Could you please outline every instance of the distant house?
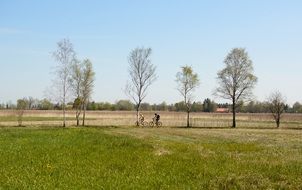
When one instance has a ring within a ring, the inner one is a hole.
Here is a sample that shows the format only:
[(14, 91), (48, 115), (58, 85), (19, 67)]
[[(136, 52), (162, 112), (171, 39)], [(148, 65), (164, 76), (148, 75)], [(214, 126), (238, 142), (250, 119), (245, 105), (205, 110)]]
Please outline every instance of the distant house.
[(216, 111), (216, 113), (229, 113), (229, 109), (227, 108), (217, 108)]

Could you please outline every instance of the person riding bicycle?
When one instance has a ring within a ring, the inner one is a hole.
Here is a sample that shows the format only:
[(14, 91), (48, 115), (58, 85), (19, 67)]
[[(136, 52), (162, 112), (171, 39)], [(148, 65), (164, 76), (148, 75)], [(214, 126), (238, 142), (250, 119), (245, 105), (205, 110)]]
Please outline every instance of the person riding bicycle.
[(140, 113), (139, 116), (140, 114), (139, 119), (142, 124), (144, 121), (144, 115)]
[(160, 115), (156, 113), (155, 114), (154, 118), (156, 123), (157, 125), (160, 119)]

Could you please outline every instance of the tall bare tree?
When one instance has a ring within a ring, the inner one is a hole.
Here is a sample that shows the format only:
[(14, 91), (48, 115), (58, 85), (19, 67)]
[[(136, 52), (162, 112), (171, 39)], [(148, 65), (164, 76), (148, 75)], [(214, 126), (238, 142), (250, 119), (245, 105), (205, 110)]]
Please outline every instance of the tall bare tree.
[(183, 66), (182, 68), (181, 66), (181, 71), (177, 73), (176, 77), (176, 81), (178, 85), (178, 90), (184, 99), (185, 107), (186, 105), (187, 117), (187, 127), (190, 127), (190, 114), (192, 103), (193, 95), (193, 91), (199, 86), (199, 82), (198, 75), (192, 71), (194, 70), (189, 66)]
[(85, 118), (87, 107), (87, 105), (91, 97), (93, 90), (95, 78), (95, 73), (91, 62), (89, 59), (85, 59), (83, 62), (82, 80), (81, 83), (81, 91), (83, 107), (83, 115), (82, 124), (84, 127), (85, 123)]
[(67, 39), (63, 39), (57, 43), (57, 49), (53, 54), (54, 59), (58, 62), (55, 72), (56, 77), (54, 81), (54, 86), (57, 94), (56, 95), (56, 99), (60, 99), (59, 100), (62, 105), (63, 117), (63, 127), (67, 126), (66, 125), (66, 103), (69, 97), (70, 93), (70, 72), (71, 66), (74, 62), (76, 59), (76, 54), (73, 48), (73, 44)]
[(135, 103), (136, 107), (137, 125), (139, 125), (139, 112), (141, 104), (144, 99), (147, 95), (147, 90), (150, 85), (155, 81), (156, 77), (156, 68), (151, 62), (150, 55), (151, 57), (152, 49), (150, 48), (137, 48), (133, 50), (130, 53), (128, 60), (129, 64), (129, 68), (128, 72), (129, 72), (131, 82), (128, 82), (128, 83), (125, 90), (126, 94), (131, 98), (132, 98)]
[(233, 48), (227, 56), (224, 61), (226, 67), (217, 73), (218, 77), (217, 78), (219, 85), (219, 87), (215, 89), (214, 95), (222, 98), (231, 100), (232, 102), (233, 122), (232, 127), (236, 128), (236, 114), (237, 104), (242, 101), (247, 100), (252, 96), (252, 90), (257, 82), (257, 77), (253, 73), (253, 66), (252, 61), (249, 57), (247, 52), (242, 48)]
[(267, 100), (268, 101), (268, 105), (270, 112), (271, 112), (274, 119), (276, 123), (276, 127), (279, 128), (282, 114), (283, 114), (285, 110), (285, 106), (286, 98), (278, 91), (274, 91), (276, 92), (271, 93)]

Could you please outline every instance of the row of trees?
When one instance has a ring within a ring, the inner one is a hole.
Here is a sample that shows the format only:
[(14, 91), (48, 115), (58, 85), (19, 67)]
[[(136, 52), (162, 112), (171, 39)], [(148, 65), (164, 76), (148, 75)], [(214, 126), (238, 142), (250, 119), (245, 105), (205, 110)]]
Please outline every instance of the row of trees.
[[(135, 105), (129, 100), (119, 100), (114, 103), (106, 102), (98, 102), (92, 101), (88, 102), (87, 106), (87, 110), (91, 110), (96, 111), (98, 110), (103, 111), (135, 111)], [(218, 103), (208, 98), (203, 101), (192, 102), (191, 112), (216, 112), (218, 108), (226, 108), (229, 110), (231, 110), (232, 105), (228, 103)], [(186, 111), (186, 107), (183, 101), (171, 104), (164, 102), (157, 104), (151, 104), (143, 102), (140, 109), (142, 111), (171, 111), (182, 112)], [(245, 103), (243, 102), (239, 102), (237, 112), (244, 113), (270, 113), (269, 102), (267, 101), (262, 102), (258, 101), (252, 101)], [(47, 99), (40, 100), (36, 99), (31, 104), (29, 98), (25, 97), (26, 98), (20, 99), (25, 101), (25, 110), (62, 110), (62, 106), (58, 103), (53, 103)], [(302, 113), (302, 103), (297, 102), (292, 105), (285, 104), (284, 109), (284, 113)], [(16, 109), (18, 104), (9, 103), (4, 104), (0, 104), (0, 109)], [(76, 106), (75, 102), (70, 102), (66, 104), (66, 109), (71, 110), (75, 110)]]
[[(78, 60), (72, 44), (68, 39), (64, 39), (57, 43), (57, 50), (52, 54), (57, 63), (55, 70), (55, 77), (53, 81), (53, 87), (51, 91), (51, 97), (56, 99), (63, 111), (63, 127), (67, 126), (65, 114), (68, 101), (73, 100), (73, 107), (76, 111), (77, 126), (79, 123), (80, 115), (83, 115), (82, 125), (85, 125), (85, 114), (87, 109), (100, 109), (101, 105), (94, 103), (89, 104), (94, 85), (95, 75), (90, 59)], [(236, 127), (236, 112), (240, 111), (245, 102), (249, 101), (253, 98), (252, 91), (257, 82), (257, 78), (254, 74), (252, 61), (244, 48), (234, 48), (229, 52), (224, 61), (225, 67), (217, 73), (217, 79), (218, 85), (213, 94), (216, 96), (230, 101), (231, 108), (233, 116), (233, 122), (232, 127)], [(152, 48), (142, 48), (133, 49), (128, 57), (129, 67), (128, 71), (130, 80), (126, 84), (125, 92), (134, 103), (134, 109), (136, 110), (137, 122), (139, 119), (139, 112), (146, 106), (143, 102), (147, 95), (148, 89), (156, 79), (156, 69), (151, 60)], [(190, 127), (190, 112), (195, 111), (213, 111), (217, 105), (209, 100), (204, 101), (203, 104), (194, 101), (194, 91), (199, 86), (200, 82), (198, 74), (193, 71), (192, 67), (186, 65), (181, 67), (180, 71), (176, 75), (177, 90), (183, 98), (183, 101), (174, 105), (172, 109), (176, 111), (185, 110), (187, 113), (187, 127)], [(273, 113), (277, 126), (279, 126), (281, 114), (286, 110), (285, 99), (278, 91), (272, 94), (267, 101), (267, 110)], [(32, 104), (30, 99), (26, 105), (30, 108)], [(125, 104), (130, 108), (129, 102), (119, 102)], [(119, 109), (124, 109), (122, 105)]]
[[(59, 104), (55, 104), (53, 103), (49, 100), (45, 98), (41, 100), (31, 97), (25, 97), (21, 99), (20, 100), (24, 101), (26, 105), (25, 108), (27, 110), (34, 110), (32, 109), (39, 110), (48, 110), (57, 109), (59, 106)], [(11, 103), (13, 102), (9, 102), (1, 104), (0, 105), (0, 109), (16, 109), (18, 104), (18, 100), (17, 99), (17, 104)]]
[[(217, 77), (218, 85), (213, 94), (217, 97), (230, 100), (233, 117), (232, 127), (236, 128), (236, 113), (243, 104), (253, 99), (253, 95), (252, 91), (256, 84), (258, 79), (254, 74), (254, 71), (252, 61), (244, 48), (234, 48), (229, 52), (224, 61), (225, 67), (217, 73)], [(130, 83), (127, 84), (126, 93), (132, 98), (135, 103), (135, 107), (137, 114), (137, 124), (139, 119), (139, 113), (143, 101), (147, 94), (147, 88), (153, 83), (156, 78), (155, 66), (151, 62), (150, 56), (151, 54), (151, 49), (137, 48), (131, 52), (128, 60), (129, 62), (129, 73)], [(200, 82), (198, 74), (193, 71), (192, 67), (187, 65), (181, 67), (181, 70), (176, 75), (177, 89), (183, 98), (183, 102), (187, 115), (187, 127), (190, 127), (190, 113), (192, 110), (194, 96), (193, 95), (194, 90), (199, 86)], [(267, 101), (268, 103), (267, 109), (271, 112), (278, 128), (280, 124), (281, 115), (285, 110), (286, 106), (285, 99), (280, 92), (276, 91), (270, 95)]]
[[(114, 103), (106, 102), (98, 102), (92, 101), (88, 102), (87, 106), (87, 110), (100, 111), (135, 111), (135, 105), (129, 100), (119, 100)], [(62, 110), (62, 106), (58, 103), (53, 103), (47, 99), (38, 100), (40, 99), (34, 99), (31, 97), (26, 97), (20, 100), (25, 101), (25, 110)], [(144, 102), (141, 105), (140, 111), (169, 111), (184, 112), (186, 111), (186, 107), (183, 101), (172, 104), (168, 104), (164, 102), (157, 104), (151, 104)], [(192, 103), (191, 112), (216, 112), (218, 108), (224, 108), (231, 109), (232, 105), (227, 103), (218, 103), (208, 98), (202, 102), (200, 101)], [(241, 113), (270, 113), (269, 105), (270, 105), (268, 101), (261, 102), (259, 101), (251, 101), (246, 103), (242, 102), (239, 103), (237, 111)], [(302, 113), (302, 103), (297, 102), (292, 105), (285, 104), (284, 109), (284, 113)], [(9, 103), (4, 104), (0, 104), (0, 109), (17, 109), (17, 104)], [(75, 102), (70, 102), (66, 104), (66, 109), (71, 110), (75, 110), (76, 106)], [(30, 99), (34, 100), (32, 104)]]
[[(257, 77), (253, 73), (253, 64), (244, 48), (233, 48), (224, 60), (225, 68), (218, 72), (217, 80), (219, 85), (215, 90), (215, 96), (231, 100), (232, 104), (233, 122), (233, 127), (236, 127), (236, 114), (238, 102), (246, 100), (252, 95), (251, 91), (254, 87), (257, 81)], [(151, 49), (137, 48), (130, 53), (129, 62), (130, 65), (129, 70), (129, 75), (131, 80), (130, 87), (127, 88), (127, 94), (136, 102), (137, 118), (137, 122), (141, 103), (146, 96), (147, 89), (156, 78), (155, 72), (155, 68), (150, 60)], [(183, 98), (183, 101), (186, 107), (187, 117), (187, 127), (190, 127), (189, 119), (192, 106), (194, 90), (199, 86), (200, 82), (198, 74), (193, 71), (192, 67), (186, 65), (181, 67), (181, 71), (176, 74), (176, 80), (178, 87), (177, 89)]]
[[(109, 110), (114, 111), (118, 110), (123, 111), (132, 111), (136, 110), (136, 105), (131, 102), (132, 101), (126, 100), (120, 100), (115, 103), (101, 102), (100, 103), (94, 102), (90, 102), (88, 105), (88, 110)], [(157, 104), (141, 103), (140, 107), (140, 111), (172, 111), (181, 112), (186, 111), (186, 106), (184, 102), (182, 102), (184, 101), (173, 104), (168, 104), (164, 102)], [(200, 102), (193, 102), (192, 105), (191, 111), (194, 112), (215, 112), (216, 110), (216, 104), (211, 101), (210, 106), (206, 101), (210, 99), (205, 99), (204, 103)]]
[(79, 124), (80, 116), (82, 113), (82, 125), (85, 126), (85, 114), (87, 109), (87, 105), (91, 97), (93, 90), (95, 77), (95, 73), (91, 62), (89, 59), (85, 59), (82, 61), (77, 58), (75, 52), (73, 48), (73, 44), (67, 39), (63, 39), (63, 40), (57, 43), (57, 51), (53, 52), (53, 56), (57, 62), (55, 72), (55, 78), (53, 81), (53, 87), (51, 91), (56, 94), (52, 94), (52, 97), (59, 101), (62, 106), (63, 116), (63, 127), (67, 126), (66, 125), (66, 115), (65, 117), (67, 103), (70, 99), (70, 98), (74, 99), (74, 108), (76, 109), (76, 113), (77, 127)]

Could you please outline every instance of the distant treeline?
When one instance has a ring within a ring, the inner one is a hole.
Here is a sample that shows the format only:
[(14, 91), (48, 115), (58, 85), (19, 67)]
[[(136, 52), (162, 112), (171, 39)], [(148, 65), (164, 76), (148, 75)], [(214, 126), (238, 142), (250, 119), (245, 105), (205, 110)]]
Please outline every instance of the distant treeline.
[[(97, 102), (93, 101), (89, 102), (87, 106), (87, 110), (91, 110), (98, 111), (96, 110), (105, 111), (135, 111), (135, 105), (128, 100), (120, 100), (114, 103), (104, 102)], [(217, 108), (225, 108), (230, 110), (231, 104), (225, 103), (217, 103), (212, 100), (208, 98), (203, 101), (192, 102), (191, 112), (216, 112)], [(141, 103), (141, 111), (172, 111), (181, 112), (186, 111), (186, 107), (183, 101), (176, 103), (172, 104), (168, 104), (165, 102), (158, 104)], [(62, 106), (58, 103), (53, 103), (49, 100), (45, 99), (40, 100), (29, 97), (24, 99), (26, 103), (26, 110), (61, 110)], [(267, 102), (252, 101), (248, 103), (240, 103), (238, 106), (238, 112), (247, 113), (269, 113), (268, 104)], [(285, 107), (285, 111), (288, 113), (302, 113), (302, 103), (296, 102), (293, 106), (287, 105)], [(16, 104), (9, 102), (5, 104), (0, 104), (0, 109), (16, 109)], [(67, 109), (71, 110), (74, 109), (74, 103), (70, 101), (67, 105)]]

